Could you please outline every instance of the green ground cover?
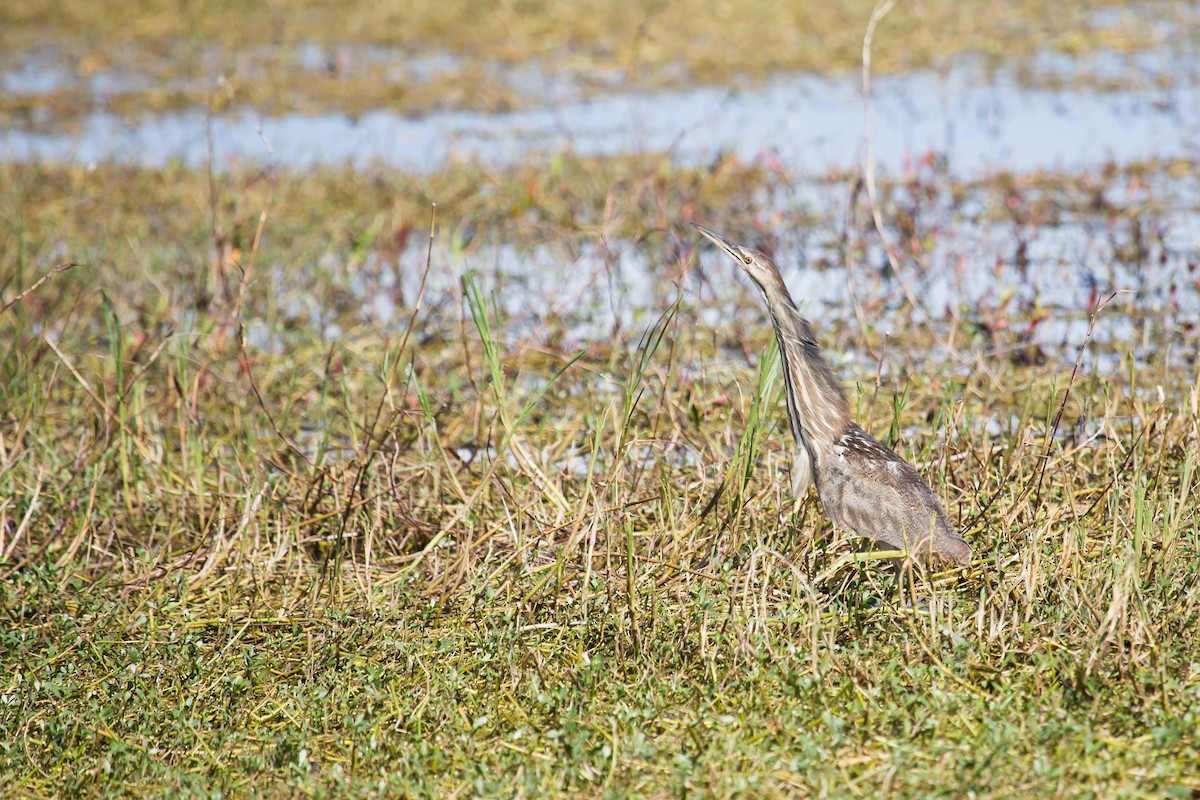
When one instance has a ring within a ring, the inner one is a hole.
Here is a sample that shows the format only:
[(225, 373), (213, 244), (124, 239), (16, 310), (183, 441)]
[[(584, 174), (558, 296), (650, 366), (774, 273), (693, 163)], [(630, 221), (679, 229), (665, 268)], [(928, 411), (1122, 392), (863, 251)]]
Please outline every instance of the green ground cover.
[[(687, 171), (651, 158), (597, 162), (566, 158), (501, 174), (459, 169), (419, 179), (383, 171), (208, 175), (202, 171), (5, 165), (0, 187), (0, 507), (0, 783), (11, 796), (581, 795), (604, 796), (1190, 797), (1200, 791), (1200, 559), (1196, 508), (1200, 389), (1192, 332), (1162, 326), (1163, 311), (1121, 294), (1097, 315), (1097, 330), (1129, 320), (1151, 340), (1140, 348), (1096, 335), (1072, 378), (1073, 355), (1040, 354), (1023, 335), (1043, 317), (1086, 321), (1092, 308), (960, 307), (931, 324), (869, 300), (893, 284), (868, 258), (875, 233), (851, 178), (829, 180), (858, 212), (771, 205), (792, 178), (729, 164)], [(778, 230), (830, 231), (846, 262), (856, 263), (867, 325), (821, 324), (860, 421), (918, 465), (977, 551), (971, 569), (919, 576), (906, 586), (829, 529), (813, 499), (794, 509), (788, 497), (787, 434), (766, 321), (750, 288), (730, 270), (705, 277), (733, 307), (726, 325), (706, 324), (689, 218), (750, 239)], [(1197, 167), (1184, 161), (1075, 176), (1002, 176), (967, 186), (935, 173), (882, 186), (882, 212), (910, 278), (939, 230), (927, 211), (938, 197), (956, 223), (1012, 223), (1013, 248), (977, 257), (1012, 259), (1017, 238), (1082, 219), (1113, 233), (1108, 259), (1129, 266), (1163, 255), (1156, 221)], [(577, 251), (631, 242), (662, 289), (662, 298), (602, 336), (581, 338), (570, 314), (531, 321), (502, 302), (515, 288), (491, 271), (495, 242)], [(361, 309), (399, 274), (410, 288), (425, 270), (431, 199), (440, 205), (427, 294), (398, 296), (394, 319), (368, 320)], [(1137, 201), (1114, 207), (1104, 191), (1138, 184)], [(897, 319), (886, 337), (874, 320)]]

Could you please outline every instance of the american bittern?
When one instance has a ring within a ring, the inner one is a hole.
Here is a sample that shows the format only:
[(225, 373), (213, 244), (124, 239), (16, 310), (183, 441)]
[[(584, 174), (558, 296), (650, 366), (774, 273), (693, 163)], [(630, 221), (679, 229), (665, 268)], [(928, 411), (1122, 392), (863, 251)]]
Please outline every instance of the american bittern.
[(695, 228), (736, 260), (761, 291), (777, 338), (784, 381), (789, 422), (797, 445), (793, 461), (793, 488), (796, 499), (802, 499), (815, 484), (824, 511), (838, 528), (923, 557), (931, 553), (963, 566), (970, 562), (972, 549), (954, 529), (930, 488), (914, 468), (850, 419), (846, 396), (821, 352), (812, 325), (797, 309), (774, 263), (763, 253), (734, 244), (709, 229), (694, 224)]

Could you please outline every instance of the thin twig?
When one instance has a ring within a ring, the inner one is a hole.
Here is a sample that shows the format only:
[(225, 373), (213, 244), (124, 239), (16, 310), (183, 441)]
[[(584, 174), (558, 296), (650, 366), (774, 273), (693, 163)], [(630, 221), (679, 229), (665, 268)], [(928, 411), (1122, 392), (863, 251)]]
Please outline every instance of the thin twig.
[[(382, 445), (377, 442), (376, 434), (398, 365), (403, 361), (402, 356), (406, 348), (422, 304), (432, 261), (432, 250), (437, 230), (437, 204), (432, 202), (431, 209), (429, 241), (427, 247), (427, 254), (417, 296), (400, 343), (396, 351), (397, 355), (384, 378), (384, 390), (376, 407), (373, 420), (367, 431), (367, 450), (360, 462), (340, 519), (336, 546), (322, 564), (322, 576), (326, 575), (331, 558), (340, 558), (340, 548), (348, 525), (351, 511), (355, 507), (355, 497), (360, 494), (369, 466)], [(385, 493), (394, 495), (395, 487), (394, 482)]]
[(1060, 424), (1073, 384), (1080, 369), (1084, 353), (1091, 337), (1100, 312), (1110, 301), (1125, 290), (1117, 290), (1098, 303), (1090, 315), (1088, 327), (1083, 340), (1079, 347), (1067, 387), (1057, 409), (1050, 429), (1047, 433), (1041, 458), (1041, 465), (1034, 493), (1034, 507), (1037, 508), (1040, 504), (1041, 491), (1045, 473), (1049, 458), (1049, 451)]
[(1112, 488), (1119, 476), (1125, 475), (1130, 462), (1136, 453), (1139, 444), (1148, 431), (1154, 428), (1165, 405), (1161, 404), (1155, 410), (1154, 419), (1140, 431), (1130, 446), (1129, 450), (1119, 469), (1115, 472), (1106, 485), (1080, 517), (1081, 520), (1091, 515), (1096, 508)]
[(882, 369), (889, 337), (885, 332), (883, 343), (880, 350), (877, 365), (877, 372), (872, 394), (871, 402), (868, 414), (866, 418), (866, 430), (873, 435), (874, 417), (878, 392), (881, 386)]
[(860, 177), (855, 183), (847, 200), (846, 209), (843, 221), (843, 231), (841, 245), (847, 272), (847, 288), (853, 310), (858, 326), (860, 344), (865, 344), (866, 333), (869, 327), (865, 311), (860, 301), (856, 278), (857, 274), (857, 264), (852, 252), (850, 241), (850, 232), (854, 222), (854, 209), (863, 186), (863, 182)]
[(884, 229), (881, 211), (877, 201), (873, 141), (873, 117), (871, 101), (871, 47), (876, 26), (896, 4), (899, 0), (880, 0), (876, 5), (869, 20), (862, 47), (862, 90), (864, 106), (864, 132), (866, 151), (864, 170), (865, 181), (874, 224), (895, 278), (911, 307), (920, 314), (923, 322), (925, 317), (923, 308), (919, 306), (913, 293), (902, 276), (899, 261)]
[(244, 298), (249, 285), (250, 276), (273, 201), (275, 190), (273, 149), (270, 142), (259, 127), (258, 133), (267, 150), (268, 164), (265, 174), (270, 177), (268, 193), (262, 209), (250, 251), (241, 270), (242, 274), (234, 304), (221, 330), (225, 329), (236, 320), (237, 324), (239, 349), (243, 369), (259, 407), (267, 418), (276, 437), (294, 454), (307, 463), (312, 463), (302, 449), (283, 433), (276, 420), (265, 402), (254, 376), (251, 360), (248, 353), (245, 321), (243, 312)]
[(0, 310), (0, 314), (2, 314), (39, 288), (43, 284), (58, 274), (79, 265), (77, 262), (68, 262), (56, 266), (38, 279), (30, 286), (16, 295), (13, 299), (6, 303)]

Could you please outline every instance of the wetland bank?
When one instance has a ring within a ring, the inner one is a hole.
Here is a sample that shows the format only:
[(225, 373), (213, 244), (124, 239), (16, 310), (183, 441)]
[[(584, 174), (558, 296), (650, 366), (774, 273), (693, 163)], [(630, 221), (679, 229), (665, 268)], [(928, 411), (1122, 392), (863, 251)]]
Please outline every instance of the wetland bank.
[[(10, 2), (1, 13), (0, 341), (0, 514), (0, 786), (13, 795), (464, 795), (1189, 796), (1200, 790), (1200, 579), (1195, 501), (1200, 430), (1200, 202), (1194, 8), (1068, 3), (1052, 20), (1023, 2), (967, 16), (946, 3), (898, 4), (875, 32), (874, 148), (880, 232), (864, 182), (857, 70), (870, 4), (847, 3), (771, 20), (763, 6), (675, 3), (634, 14), (620, 4), (503, 4), (479, 17), (463, 3), (348, 4), (336, 20), (316, 4), (260, 4), (246, 12), (153, 2), (133, 21), (100, 4)], [(972, 566), (901, 587), (830, 530), (814, 500), (791, 506), (788, 434), (770, 328), (751, 285), (686, 232), (695, 219), (772, 253), (845, 381), (855, 419), (917, 466), (977, 553)]]

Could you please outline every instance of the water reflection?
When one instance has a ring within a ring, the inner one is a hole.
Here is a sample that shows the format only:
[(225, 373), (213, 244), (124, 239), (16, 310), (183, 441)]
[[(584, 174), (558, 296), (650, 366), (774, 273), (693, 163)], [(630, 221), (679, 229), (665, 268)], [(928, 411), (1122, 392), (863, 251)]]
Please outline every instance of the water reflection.
[[(863, 103), (856, 80), (794, 75), (741, 91), (710, 87), (648, 93), (619, 91), (585, 100), (562, 88), (537, 94), (549, 98), (543, 106), (509, 113), (437, 112), (413, 119), (381, 109), (352, 119), (342, 114), (263, 116), (252, 111), (233, 112), (213, 119), (215, 163), (266, 160), (266, 137), (278, 164), (295, 169), (325, 164), (382, 164), (424, 174), (460, 159), (477, 159), (499, 168), (535, 156), (569, 149), (586, 156), (669, 151), (680, 163), (704, 163), (725, 152), (747, 160), (769, 157), (791, 171), (815, 173), (860, 165), (863, 155)], [(977, 66), (966, 65), (942, 75), (925, 72), (877, 78), (874, 84), (875, 158), (883, 169), (897, 169), (908, 160), (931, 151), (947, 159), (951, 171), (962, 176), (992, 169), (1078, 168), (1104, 162), (1183, 157), (1200, 151), (1200, 89), (1193, 64), (1165, 66), (1148, 57), (1132, 62), (1148, 76), (1143, 89), (1120, 91), (1026, 89), (1003, 70), (983, 80)], [(0, 133), (0, 158), (9, 160), (116, 161), (155, 166), (177, 159), (194, 166), (208, 161), (205, 112), (198, 109), (127, 120), (108, 113), (92, 113), (75, 133), (10, 130)], [(63, 78), (49, 64), (4, 75), (5, 89), (30, 93), (52, 90)], [(557, 86), (549, 75), (538, 80), (535, 65), (512, 68), (519, 85)], [(1073, 62), (1047, 55), (1043, 60), (1046, 73), (1070, 80)], [(1129, 60), (1099, 57), (1087, 61), (1099, 78)]]

